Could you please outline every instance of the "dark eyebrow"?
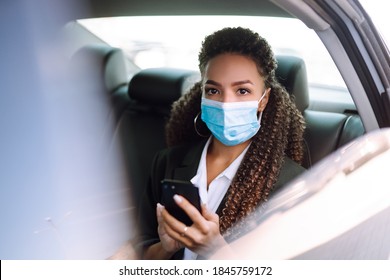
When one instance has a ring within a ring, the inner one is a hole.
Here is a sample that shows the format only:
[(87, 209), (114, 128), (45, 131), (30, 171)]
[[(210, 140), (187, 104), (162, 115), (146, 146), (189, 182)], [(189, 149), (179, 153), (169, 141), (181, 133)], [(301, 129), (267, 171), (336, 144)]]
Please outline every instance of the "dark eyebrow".
[[(246, 84), (248, 83), (253, 85), (253, 83), (249, 80), (244, 80), (242, 81), (233, 82), (232, 85), (232, 86), (243, 85), (241, 84)], [(205, 84), (209, 84), (217, 86), (221, 86), (221, 84), (215, 81), (211, 80), (207, 80), (205, 83)]]
[(253, 83), (249, 80), (242, 80), (244, 81), (239, 81), (232, 83), (232, 86), (235, 86), (244, 84), (248, 84), (248, 83), (253, 85)]

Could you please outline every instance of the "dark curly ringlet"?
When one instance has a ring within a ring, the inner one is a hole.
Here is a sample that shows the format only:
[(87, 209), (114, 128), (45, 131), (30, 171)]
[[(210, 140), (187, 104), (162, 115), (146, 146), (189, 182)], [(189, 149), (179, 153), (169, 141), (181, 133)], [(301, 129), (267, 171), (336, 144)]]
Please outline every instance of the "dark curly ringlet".
[[(252, 142), (238, 170), (226, 195), (226, 201), (220, 216), (220, 229), (226, 239), (233, 239), (247, 230), (250, 224), (244, 218), (260, 215), (261, 211), (253, 211), (267, 201), (278, 176), (286, 155), (298, 163), (303, 160), (303, 134), (305, 126), (304, 120), (287, 91), (277, 81), (275, 77), (275, 70), (277, 66), (272, 50), (266, 40), (250, 30), (238, 27), (222, 29), (206, 37), (199, 55), (199, 66), (202, 76), (209, 61), (215, 56), (226, 53), (240, 54), (251, 58), (256, 64), (260, 74), (264, 79), (267, 87), (272, 89), (268, 103), (262, 115), (261, 127), (257, 134), (252, 138)], [(201, 139), (194, 129), (194, 119), (200, 111), (200, 106), (202, 93), (201, 82), (197, 82), (189, 91), (173, 104), (170, 117), (166, 126), (167, 145), (172, 146)]]

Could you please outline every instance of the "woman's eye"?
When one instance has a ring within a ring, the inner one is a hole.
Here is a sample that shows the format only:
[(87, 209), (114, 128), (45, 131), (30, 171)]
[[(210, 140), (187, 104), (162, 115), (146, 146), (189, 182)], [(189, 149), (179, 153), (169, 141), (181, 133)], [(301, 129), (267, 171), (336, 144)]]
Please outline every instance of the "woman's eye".
[(239, 95), (245, 95), (251, 92), (247, 89), (241, 88), (243, 89), (239, 89), (238, 92)]
[(205, 90), (206, 94), (211, 95), (213, 95), (218, 94), (218, 90), (214, 88), (206, 88)]

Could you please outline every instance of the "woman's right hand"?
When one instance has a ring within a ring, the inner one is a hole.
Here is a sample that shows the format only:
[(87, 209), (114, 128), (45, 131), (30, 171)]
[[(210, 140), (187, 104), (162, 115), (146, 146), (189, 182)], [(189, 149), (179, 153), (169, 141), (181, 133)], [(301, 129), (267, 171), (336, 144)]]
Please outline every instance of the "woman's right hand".
[(173, 254), (177, 252), (179, 250), (185, 246), (178, 241), (170, 237), (167, 233), (165, 229), (165, 226), (164, 221), (161, 214), (165, 207), (158, 203), (156, 209), (156, 214), (158, 222), (158, 232), (161, 244), (163, 249), (168, 253)]

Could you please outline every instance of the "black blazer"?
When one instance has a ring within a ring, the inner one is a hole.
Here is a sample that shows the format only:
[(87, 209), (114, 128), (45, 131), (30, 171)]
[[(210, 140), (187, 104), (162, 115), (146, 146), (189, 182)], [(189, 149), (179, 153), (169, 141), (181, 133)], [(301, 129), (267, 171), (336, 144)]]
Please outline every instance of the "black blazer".
[[(171, 148), (160, 151), (154, 158), (150, 178), (142, 200), (138, 215), (138, 222), (140, 226), (140, 231), (136, 239), (135, 244), (136, 249), (142, 251), (144, 248), (160, 241), (157, 230), (158, 224), (156, 216), (156, 204), (161, 201), (161, 189), (160, 184), (162, 179), (172, 179), (188, 181), (192, 179), (196, 174), (204, 146), (207, 140), (197, 142)], [(286, 157), (277, 182), (274, 187), (274, 192), (286, 183), (302, 173), (305, 169), (290, 159)], [(177, 252), (172, 259), (183, 259), (184, 249)], [(225, 197), (217, 210), (217, 214), (220, 214)]]

